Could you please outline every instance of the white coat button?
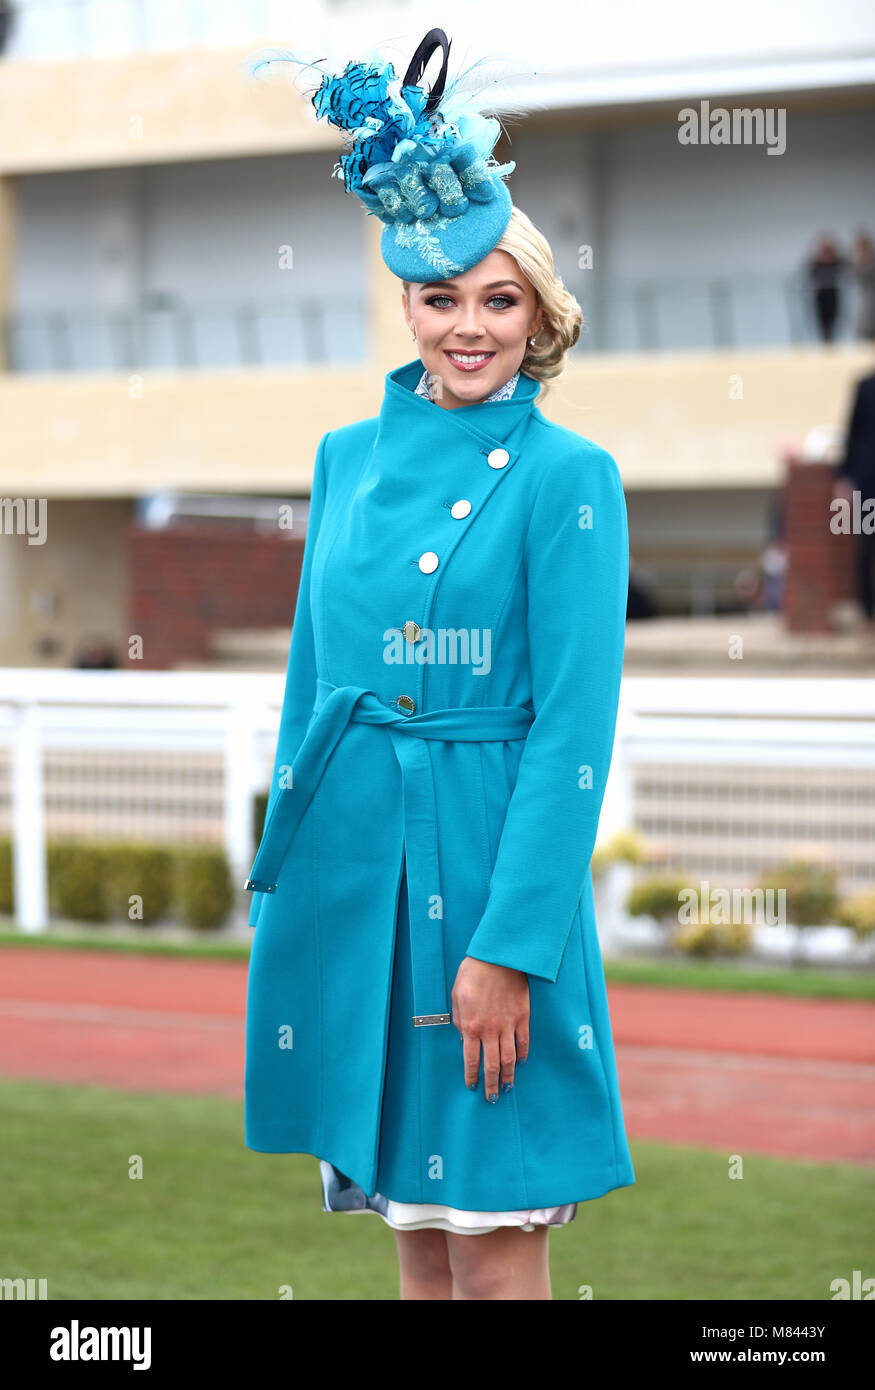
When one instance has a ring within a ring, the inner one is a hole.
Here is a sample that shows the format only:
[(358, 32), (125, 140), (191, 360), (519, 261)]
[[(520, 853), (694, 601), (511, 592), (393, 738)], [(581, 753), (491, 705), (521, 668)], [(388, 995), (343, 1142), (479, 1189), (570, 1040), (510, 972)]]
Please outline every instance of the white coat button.
[(414, 620), (409, 620), (404, 623), (402, 630), (404, 636), (407, 641), (412, 643), (418, 640), (421, 634), (421, 630), (418, 624)]
[(397, 705), (410, 712), (415, 711), (415, 703), (412, 698), (406, 695), (400, 695), (396, 701)]
[(487, 460), (490, 467), (497, 469), (503, 468), (509, 461), (510, 456), (507, 450), (500, 448), (492, 450), (488, 455)]
[(432, 552), (425, 552), (420, 557), (418, 563), (420, 570), (424, 573), (428, 574), (433, 572), (438, 566), (439, 561), (436, 553)]
[(459, 519), (466, 517), (471, 511), (471, 504), (469, 500), (465, 499), (460, 499), (454, 503), (451, 509), (451, 514), (454, 518)]

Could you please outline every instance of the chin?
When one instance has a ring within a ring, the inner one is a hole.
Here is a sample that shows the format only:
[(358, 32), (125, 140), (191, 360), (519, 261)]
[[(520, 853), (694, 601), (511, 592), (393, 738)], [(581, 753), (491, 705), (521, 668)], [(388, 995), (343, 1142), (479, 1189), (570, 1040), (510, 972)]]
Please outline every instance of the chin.
[(478, 381), (460, 389), (454, 388), (453, 393), (457, 399), (468, 401), (477, 401), (490, 394), (497, 389), (497, 385), (490, 383), (483, 383)]

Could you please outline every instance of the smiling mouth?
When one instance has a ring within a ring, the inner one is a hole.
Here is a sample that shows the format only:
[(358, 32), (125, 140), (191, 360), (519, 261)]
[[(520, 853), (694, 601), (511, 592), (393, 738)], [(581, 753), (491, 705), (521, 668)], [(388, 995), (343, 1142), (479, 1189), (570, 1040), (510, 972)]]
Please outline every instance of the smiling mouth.
[(463, 371), (475, 371), (485, 366), (495, 356), (495, 352), (469, 352), (444, 350), (444, 354), (453, 365)]

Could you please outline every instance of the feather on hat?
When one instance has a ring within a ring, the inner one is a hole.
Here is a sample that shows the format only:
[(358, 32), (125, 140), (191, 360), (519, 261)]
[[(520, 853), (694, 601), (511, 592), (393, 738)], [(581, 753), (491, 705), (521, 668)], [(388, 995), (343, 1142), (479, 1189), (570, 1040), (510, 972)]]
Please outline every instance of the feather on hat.
[[(311, 98), (317, 117), (343, 130), (348, 138), (347, 148), (332, 173), (344, 179), (345, 191), (357, 195), (368, 213), (382, 220), (381, 252), (390, 272), (407, 281), (427, 283), (469, 270), (494, 248), (508, 226), (513, 204), (504, 180), (516, 163), (497, 164), (491, 153), (502, 131), (498, 119), (484, 113), (495, 104), (495, 88), (523, 74), (515, 65), (497, 73), (493, 59), (475, 61), (446, 86), (450, 42), (442, 29), (432, 29), (419, 44), (402, 81), (391, 64), (375, 53), (347, 62), (342, 72), (325, 71), (323, 59), (312, 60), (286, 49), (261, 50), (242, 65), (252, 77), (274, 62), (290, 62), (323, 75)], [(428, 92), (419, 84), (426, 65), (438, 46), (444, 51), (440, 75)], [(517, 115), (533, 107), (504, 97), (499, 104)]]

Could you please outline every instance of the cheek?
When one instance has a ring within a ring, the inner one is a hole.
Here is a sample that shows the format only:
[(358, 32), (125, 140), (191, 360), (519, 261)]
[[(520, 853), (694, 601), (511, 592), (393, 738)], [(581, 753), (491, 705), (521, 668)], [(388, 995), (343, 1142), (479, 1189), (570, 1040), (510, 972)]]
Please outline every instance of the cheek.
[(496, 341), (507, 347), (516, 347), (525, 341), (528, 319), (524, 312), (516, 312), (501, 319), (497, 322), (493, 331)]

